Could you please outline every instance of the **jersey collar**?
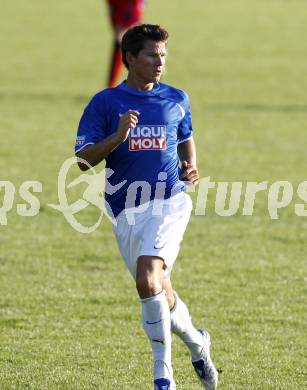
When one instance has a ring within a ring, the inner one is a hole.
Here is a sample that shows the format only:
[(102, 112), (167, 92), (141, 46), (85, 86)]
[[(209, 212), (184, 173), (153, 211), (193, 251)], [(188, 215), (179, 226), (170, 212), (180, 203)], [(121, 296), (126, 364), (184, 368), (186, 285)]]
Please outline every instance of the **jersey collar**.
[(126, 92), (133, 95), (141, 96), (145, 97), (146, 96), (155, 96), (158, 92), (160, 88), (160, 83), (158, 82), (154, 83), (154, 86), (152, 90), (148, 91), (141, 91), (128, 87), (126, 83), (126, 80), (125, 80), (117, 86), (117, 88)]

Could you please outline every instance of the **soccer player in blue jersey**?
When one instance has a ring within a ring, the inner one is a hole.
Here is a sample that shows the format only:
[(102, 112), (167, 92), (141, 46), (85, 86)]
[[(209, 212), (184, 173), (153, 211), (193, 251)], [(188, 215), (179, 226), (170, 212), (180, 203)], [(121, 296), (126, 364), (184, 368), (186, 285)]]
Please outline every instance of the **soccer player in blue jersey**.
[[(174, 390), (176, 386), (174, 380), (171, 359), (171, 333), (177, 334), (189, 348), (194, 369), (202, 384), (207, 389), (215, 389), (217, 385), (217, 372), (210, 358), (210, 337), (207, 331), (196, 329), (192, 323), (187, 307), (172, 288), (170, 274), (178, 253), (180, 244), (191, 213), (191, 201), (188, 195), (184, 192), (186, 183), (197, 184), (199, 177), (197, 167), (189, 101), (188, 95), (183, 91), (159, 82), (164, 68), (166, 57), (167, 31), (157, 25), (144, 24), (130, 29), (125, 33), (122, 42), (122, 53), (123, 61), (128, 70), (128, 79), (115, 88), (105, 90), (95, 95), (86, 108), (80, 121), (76, 146), (76, 155), (94, 166), (105, 159), (107, 168), (113, 173), (108, 176), (107, 186), (116, 190), (111, 191), (105, 190), (105, 198), (115, 218), (113, 229), (123, 258), (135, 282), (142, 307), (142, 320), (144, 329), (152, 348), (154, 364), (154, 390)], [(82, 161), (78, 164), (83, 171), (89, 168)]]

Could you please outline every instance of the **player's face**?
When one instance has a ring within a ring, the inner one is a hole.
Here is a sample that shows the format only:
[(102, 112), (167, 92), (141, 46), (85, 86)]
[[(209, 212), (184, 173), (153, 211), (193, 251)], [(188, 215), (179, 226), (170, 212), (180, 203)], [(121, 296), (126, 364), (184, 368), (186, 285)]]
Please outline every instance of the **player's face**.
[(160, 79), (164, 69), (166, 58), (166, 42), (156, 42), (151, 40), (147, 40), (144, 45), (144, 47), (139, 53), (137, 57), (133, 57), (131, 63), (129, 67), (129, 72), (133, 72), (137, 78), (147, 83), (157, 82)]

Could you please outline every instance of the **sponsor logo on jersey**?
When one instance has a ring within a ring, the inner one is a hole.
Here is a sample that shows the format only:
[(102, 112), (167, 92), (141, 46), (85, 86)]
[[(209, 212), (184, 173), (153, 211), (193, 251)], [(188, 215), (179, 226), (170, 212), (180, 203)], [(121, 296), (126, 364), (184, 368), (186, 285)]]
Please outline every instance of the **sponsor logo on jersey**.
[(157, 150), (165, 150), (167, 145), (166, 144), (166, 127), (159, 125), (145, 125), (141, 126), (137, 126), (130, 131), (129, 138), (129, 150), (132, 151)]
[(84, 144), (85, 140), (85, 136), (77, 136), (76, 141), (76, 146), (82, 146)]

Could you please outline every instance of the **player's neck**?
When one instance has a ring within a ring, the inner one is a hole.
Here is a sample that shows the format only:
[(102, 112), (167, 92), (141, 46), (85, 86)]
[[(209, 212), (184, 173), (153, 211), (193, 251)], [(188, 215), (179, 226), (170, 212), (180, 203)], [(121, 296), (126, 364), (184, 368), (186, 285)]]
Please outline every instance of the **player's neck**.
[(127, 87), (138, 90), (139, 91), (149, 91), (153, 89), (154, 85), (154, 83), (153, 82), (147, 83), (142, 80), (141, 80), (134, 76), (136, 75), (128, 74), (128, 76), (126, 82)]

